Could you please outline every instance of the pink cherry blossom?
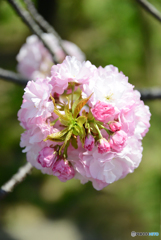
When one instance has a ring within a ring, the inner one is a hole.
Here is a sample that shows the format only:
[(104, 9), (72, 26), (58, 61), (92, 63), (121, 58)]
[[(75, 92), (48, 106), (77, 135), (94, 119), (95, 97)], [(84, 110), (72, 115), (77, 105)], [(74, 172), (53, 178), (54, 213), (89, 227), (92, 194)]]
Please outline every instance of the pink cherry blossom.
[(49, 147), (46, 147), (42, 149), (39, 153), (37, 160), (42, 166), (43, 167), (51, 167), (53, 166), (55, 162), (57, 157), (55, 153), (54, 154), (54, 149)]
[(110, 138), (110, 145), (112, 149), (118, 152), (120, 152), (125, 147), (127, 138), (127, 134), (123, 131), (121, 130), (116, 132), (115, 131), (114, 136), (113, 134)]
[[(37, 77), (43, 77), (47, 76), (50, 72), (50, 69), (52, 65), (52, 58), (51, 56), (38, 38), (37, 36), (33, 35), (29, 37), (28, 37), (25, 44), (24, 44), (20, 50), (19, 54), (17, 56), (18, 66), (17, 68), (19, 72), (27, 78), (36, 80)], [(43, 35), (43, 39), (45, 35)]]
[(32, 81), (29, 81), (25, 89), (25, 93), (23, 97), (24, 99), (23, 103), (22, 104), (21, 109), (24, 109), (24, 114), (23, 118), (27, 121), (30, 118), (42, 116), (42, 117), (46, 117), (50, 116), (51, 112), (53, 112), (54, 109), (53, 102), (49, 100), (52, 89), (52, 86), (49, 84), (47, 79), (37, 79), (36, 82)]
[(96, 67), (94, 66), (88, 61), (82, 63), (79, 61), (74, 57), (67, 56), (63, 62), (62, 64), (58, 64), (53, 66), (51, 70), (51, 83), (53, 87), (53, 92), (55, 92), (59, 94), (62, 94), (67, 87), (69, 82), (74, 82), (80, 84), (88, 83), (90, 81), (89, 80), (94, 73), (96, 69)]
[(87, 136), (86, 136), (85, 140), (84, 149), (89, 150), (87, 151), (92, 151), (92, 150), (94, 146), (94, 141), (95, 141), (93, 136), (90, 134)]
[(150, 125), (149, 121), (150, 121), (151, 114), (149, 110), (149, 107), (145, 105), (143, 101), (140, 101), (140, 94), (139, 92), (135, 90), (134, 92), (136, 99), (136, 106), (134, 110), (136, 126), (135, 129), (135, 134), (141, 139), (145, 136), (149, 129)]
[(116, 122), (110, 122), (109, 127), (112, 132), (117, 132), (115, 131), (121, 130), (121, 124), (122, 123), (118, 122), (114, 121)]
[[(114, 67), (110, 66), (106, 66), (105, 68), (99, 67), (97, 71), (94, 76), (90, 79), (88, 86), (84, 85), (83, 86), (83, 91), (84, 97), (89, 96), (92, 92), (93, 94), (89, 101), (91, 104), (91, 106), (94, 106), (98, 101), (110, 104), (114, 107), (115, 107), (115, 112), (119, 113), (123, 106), (134, 103), (135, 101), (134, 93), (133, 88), (134, 86), (129, 83), (128, 84), (128, 79), (124, 74), (120, 72), (119, 74), (118, 69)], [(115, 119), (110, 119), (113, 120)]]
[(111, 117), (112, 116), (114, 115), (115, 111), (114, 107), (110, 104), (109, 104), (102, 102), (98, 101), (91, 110), (91, 111), (93, 115), (98, 121), (102, 121), (103, 122), (108, 121)]
[(97, 144), (98, 150), (98, 152), (102, 154), (107, 152), (110, 151), (110, 145), (108, 141), (104, 138), (100, 138), (102, 139), (98, 140)]
[[(30, 79), (35, 80), (40, 77), (44, 78), (42, 77), (50, 76), (50, 71), (52, 64), (53, 66), (52, 57), (48, 51), (43, 45), (36, 35), (32, 35), (27, 38), (26, 42), (21, 48), (17, 56), (18, 65), (17, 68), (20, 73), (26, 77)], [(62, 62), (65, 58), (65, 54), (60, 45), (58, 40), (53, 34), (43, 33), (41, 37), (45, 40), (52, 50), (56, 57), (58, 62)], [(64, 40), (63, 39), (61, 43), (65, 50), (69, 55), (77, 57), (78, 60), (83, 61), (85, 60), (85, 56), (83, 52), (74, 43)]]
[(72, 179), (74, 177), (75, 173), (75, 172), (72, 166), (70, 166), (69, 162), (67, 160), (63, 159), (57, 161), (56, 162), (53, 167), (52, 170), (53, 170), (53, 174), (58, 177), (60, 181), (65, 182), (68, 180)]
[(79, 153), (79, 161), (75, 159), (75, 164), (74, 166), (77, 172), (75, 176), (75, 178), (79, 179), (81, 182), (83, 184), (89, 181), (91, 181), (95, 189), (100, 190), (113, 182), (125, 177), (128, 173), (132, 173), (136, 167), (138, 167), (142, 157), (142, 151), (141, 142), (136, 139), (138, 138), (133, 137), (128, 139), (127, 143), (122, 152), (109, 152), (101, 154), (99, 153), (98, 152), (96, 147), (90, 152)]
[[(128, 78), (115, 67), (111, 65), (97, 68), (88, 61), (82, 63), (74, 57), (66, 57), (64, 61), (60, 64), (54, 65), (51, 70), (51, 77), (39, 78), (35, 81), (29, 81), (26, 87), (21, 108), (18, 113), (18, 118), (25, 131), (21, 136), (20, 146), (24, 148), (23, 150), (26, 154), (27, 159), (32, 165), (46, 174), (54, 175), (64, 182), (74, 177), (80, 180), (82, 184), (91, 181), (95, 189), (99, 190), (120, 179), (131, 173), (139, 166), (142, 156), (142, 139), (148, 131), (149, 127), (150, 113), (149, 109), (140, 99), (140, 93), (132, 88), (134, 87), (128, 82)], [(73, 112), (76, 106), (74, 103), (78, 96), (81, 101), (79, 114), (75, 118)], [(78, 134), (73, 130), (78, 123), (77, 118), (80, 117), (80, 122), (82, 130)], [(71, 82), (75, 83), (76, 94), (72, 95)], [(92, 95), (83, 107), (83, 98), (87, 98)], [(51, 99), (51, 95), (55, 100), (55, 104)], [(68, 97), (64, 96), (67, 92)]]
[[(79, 61), (83, 62), (85, 59), (86, 58), (84, 53), (82, 51), (77, 45), (72, 42), (66, 40), (62, 40), (62, 45), (65, 50), (66, 51), (68, 55), (73, 56), (75, 56)], [(61, 60), (63, 61), (65, 57)]]

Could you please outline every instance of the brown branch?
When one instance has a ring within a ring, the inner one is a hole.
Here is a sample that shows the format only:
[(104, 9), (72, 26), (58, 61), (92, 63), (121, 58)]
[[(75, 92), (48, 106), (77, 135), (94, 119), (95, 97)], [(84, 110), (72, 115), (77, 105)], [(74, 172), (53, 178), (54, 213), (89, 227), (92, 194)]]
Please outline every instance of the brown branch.
[(39, 26), (43, 28), (43, 30), (47, 32), (48, 33), (53, 33), (54, 37), (55, 35), (57, 39), (61, 40), (60, 36), (58, 34), (52, 26), (39, 14), (32, 1), (30, 0), (22, 0), (24, 1), (26, 5), (28, 10), (32, 16), (39, 25)]
[(56, 65), (57, 61), (53, 52), (51, 48), (50, 47), (42, 37), (43, 32), (36, 22), (35, 22), (27, 11), (20, 6), (20, 4), (14, 0), (8, 0), (8, 1), (17, 13), (21, 18), (26, 25), (31, 29), (33, 33), (37, 35), (37, 36), (41, 41), (46, 48), (50, 53), (52, 55), (53, 61)]
[(26, 85), (28, 81), (28, 79), (22, 76), (21, 75), (8, 70), (3, 70), (5, 69), (0, 68), (0, 79), (2, 79), (16, 83), (21, 85), (26, 86)]
[(20, 167), (17, 173), (13, 175), (11, 179), (2, 186), (0, 190), (0, 201), (3, 198), (13, 190), (17, 184), (21, 183), (27, 175), (28, 174), (29, 174), (33, 167), (32, 166), (30, 163), (26, 163), (24, 166)]
[(32, 1), (30, 0), (23, 0), (25, 3), (29, 12), (32, 16), (34, 19), (43, 30), (48, 33), (52, 33), (56, 38), (57, 39), (60, 46), (66, 55), (68, 55), (65, 49), (63, 48), (62, 41), (61, 37), (59, 35), (55, 30), (42, 16), (42, 15), (39, 14)]
[[(5, 70), (1, 68), (0, 69), (0, 79), (2, 79), (16, 83), (23, 86), (27, 86), (26, 85), (29, 80), (29, 79), (26, 78), (18, 74), (11, 71)], [(161, 99), (161, 88), (144, 88), (140, 89), (136, 89), (141, 93), (141, 99), (144, 100), (150, 100)]]
[(154, 17), (160, 22), (161, 22), (161, 14), (152, 4), (145, 0), (136, 0), (144, 9)]
[(148, 88), (150, 89), (146, 88), (142, 88), (144, 89), (138, 89), (138, 90), (141, 94), (141, 99), (144, 100), (150, 100), (161, 99), (161, 88)]

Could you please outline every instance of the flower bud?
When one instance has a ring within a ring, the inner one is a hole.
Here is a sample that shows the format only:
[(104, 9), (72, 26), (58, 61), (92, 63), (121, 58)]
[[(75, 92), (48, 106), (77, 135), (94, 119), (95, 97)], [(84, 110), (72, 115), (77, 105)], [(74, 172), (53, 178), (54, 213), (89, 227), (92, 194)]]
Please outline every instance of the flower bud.
[(98, 140), (97, 144), (98, 148), (98, 152), (102, 154), (107, 152), (110, 151), (110, 145), (108, 141), (104, 138), (100, 138), (102, 139)]
[(68, 180), (72, 179), (74, 177), (75, 173), (75, 171), (72, 166), (70, 166), (68, 161), (66, 159), (63, 159), (56, 161), (52, 170), (53, 170), (53, 175), (57, 176), (58, 177), (60, 181), (65, 182)]
[(42, 149), (39, 153), (37, 160), (42, 166), (42, 167), (46, 167), (48, 168), (53, 166), (55, 162), (57, 157), (55, 153), (54, 154), (54, 149), (49, 147), (46, 147)]
[(118, 152), (119, 152), (125, 147), (127, 138), (127, 134), (123, 131), (122, 130), (115, 132), (115, 133), (112, 137), (111, 135), (110, 141), (110, 145), (112, 149)]
[(94, 141), (95, 141), (93, 136), (90, 134), (87, 136), (86, 135), (85, 141), (84, 148), (89, 151), (93, 151), (92, 150), (94, 146)]
[(120, 122), (110, 122), (109, 127), (112, 132), (115, 132), (121, 130), (121, 126), (122, 126)]

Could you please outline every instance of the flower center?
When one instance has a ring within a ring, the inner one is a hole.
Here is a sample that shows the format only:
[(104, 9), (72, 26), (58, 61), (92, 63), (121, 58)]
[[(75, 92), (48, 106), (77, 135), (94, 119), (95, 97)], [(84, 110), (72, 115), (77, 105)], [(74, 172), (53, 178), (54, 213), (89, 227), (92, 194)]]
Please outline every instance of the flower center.
[(105, 99), (109, 101), (114, 99), (112, 97), (113, 93), (112, 93), (110, 94), (106, 96), (105, 95)]

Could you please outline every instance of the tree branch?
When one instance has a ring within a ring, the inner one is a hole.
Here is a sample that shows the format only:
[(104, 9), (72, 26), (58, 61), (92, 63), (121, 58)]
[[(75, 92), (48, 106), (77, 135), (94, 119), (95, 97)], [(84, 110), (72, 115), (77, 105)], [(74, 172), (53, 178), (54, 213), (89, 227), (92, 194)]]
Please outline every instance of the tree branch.
[[(0, 79), (2, 79), (10, 81), (18, 84), (23, 86), (27, 86), (26, 85), (29, 80), (29, 79), (26, 78), (18, 74), (11, 71), (5, 70), (1, 68), (0, 69)], [(150, 100), (161, 99), (161, 88), (144, 88), (140, 89), (136, 89), (141, 93), (141, 99), (144, 100)]]
[(142, 7), (154, 17), (159, 21), (161, 22), (161, 14), (152, 4), (145, 0), (136, 0)]
[(0, 68), (0, 79), (2, 79), (10, 81), (21, 85), (26, 86), (26, 85), (28, 81), (28, 79), (22, 76), (21, 75), (8, 70), (3, 70), (5, 69)]
[(39, 14), (32, 1), (30, 0), (22, 0), (24, 1), (26, 5), (28, 10), (34, 19), (39, 25), (39, 26), (43, 28), (43, 30), (47, 32), (48, 33), (53, 33), (53, 34), (57, 39), (61, 40), (60, 36), (58, 34), (52, 26)]
[(28, 174), (29, 174), (32, 169), (33, 168), (31, 164), (27, 162), (24, 166), (20, 167), (17, 173), (13, 175), (11, 179), (2, 186), (0, 190), (0, 201), (3, 198), (9, 193), (13, 190), (18, 183), (22, 182), (27, 175)]
[(66, 55), (68, 55), (66, 51), (63, 47), (62, 44), (62, 40), (58, 33), (55, 30), (43, 17), (39, 14), (32, 1), (30, 0), (23, 0), (25, 3), (29, 12), (32, 16), (34, 19), (43, 30), (48, 33), (52, 33), (56, 38), (57, 39), (60, 46)]
[(150, 100), (161, 99), (161, 88), (148, 88), (150, 89), (146, 88), (142, 88), (144, 89), (138, 89), (138, 90), (141, 94), (141, 99), (144, 100)]
[(36, 22), (35, 22), (27, 11), (21, 7), (19, 3), (18, 3), (14, 0), (8, 0), (8, 1), (17, 13), (21, 18), (26, 25), (31, 29), (33, 33), (37, 35), (37, 37), (41, 40), (43, 44), (50, 53), (51, 54), (53, 58), (53, 61), (56, 65), (57, 61), (53, 52), (49, 45), (43, 40), (42, 36), (43, 32)]

